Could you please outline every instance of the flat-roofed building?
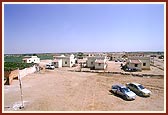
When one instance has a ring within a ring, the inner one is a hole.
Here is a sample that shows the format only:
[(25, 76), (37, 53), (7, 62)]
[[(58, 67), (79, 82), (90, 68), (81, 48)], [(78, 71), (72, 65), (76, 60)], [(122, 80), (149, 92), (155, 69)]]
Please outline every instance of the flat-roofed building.
[[(132, 62), (133, 65), (133, 62), (135, 63), (136, 62), (136, 64), (138, 64), (138, 67), (135, 68), (140, 68), (141, 67), (141, 70), (150, 70), (150, 57), (130, 57), (128, 59), (127, 65), (129, 62)], [(141, 66), (139, 64), (141, 64)], [(136, 65), (137, 66), (137, 65)], [(132, 66), (131, 67), (132, 67)]]
[(62, 66), (62, 59), (55, 59), (52, 61), (52, 65), (56, 66), (54, 67), (57, 68), (61, 68)]
[(86, 65), (88, 68), (95, 69), (95, 63), (97, 67), (97, 63), (96, 60), (101, 60), (106, 63), (107, 61), (107, 56), (90, 56), (92, 57), (88, 57), (86, 63)]
[(73, 67), (71, 66), (75, 65), (75, 59), (73, 54), (69, 55), (71, 56), (63, 56), (65, 55), (57, 56), (53, 56), (54, 59), (62, 59), (62, 67)]
[(132, 69), (135, 68), (140, 71), (142, 70), (142, 64), (140, 60), (133, 59), (135, 60), (130, 59), (127, 63), (127, 67)]
[(105, 60), (97, 59), (95, 61), (95, 69), (98, 70), (103, 70), (107, 68), (107, 61), (104, 59)]
[(21, 60), (25, 63), (40, 63), (40, 58), (39, 58), (36, 56), (26, 56)]

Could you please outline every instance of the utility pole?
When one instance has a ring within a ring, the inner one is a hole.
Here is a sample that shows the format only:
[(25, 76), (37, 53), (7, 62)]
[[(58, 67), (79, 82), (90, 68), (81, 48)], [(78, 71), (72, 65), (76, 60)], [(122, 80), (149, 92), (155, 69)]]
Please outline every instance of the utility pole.
[(23, 97), (22, 87), (22, 83), (20, 75), (19, 68), (18, 69), (18, 73), (19, 71), (18, 77), (20, 86), (21, 96), (21, 101), (22, 105), (18, 108), (20, 109), (24, 108)]

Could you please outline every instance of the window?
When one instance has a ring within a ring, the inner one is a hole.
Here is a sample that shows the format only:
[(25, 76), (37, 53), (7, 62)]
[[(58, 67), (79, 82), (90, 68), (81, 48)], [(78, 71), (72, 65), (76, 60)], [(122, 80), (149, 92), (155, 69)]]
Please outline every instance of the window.
[(91, 62), (91, 65), (93, 65), (93, 62)]
[(135, 86), (134, 85), (135, 89), (139, 89), (137, 88), (139, 87)]
[(138, 67), (138, 64), (135, 64), (135, 67)]
[(146, 66), (146, 63), (143, 63), (143, 66)]
[(101, 66), (101, 63), (98, 63), (99, 66)]
[(139, 85), (140, 90), (141, 89), (143, 89), (145, 88), (141, 85)]
[(132, 84), (129, 85), (132, 87), (134, 87), (134, 85)]
[(67, 64), (67, 61), (65, 61), (65, 64)]

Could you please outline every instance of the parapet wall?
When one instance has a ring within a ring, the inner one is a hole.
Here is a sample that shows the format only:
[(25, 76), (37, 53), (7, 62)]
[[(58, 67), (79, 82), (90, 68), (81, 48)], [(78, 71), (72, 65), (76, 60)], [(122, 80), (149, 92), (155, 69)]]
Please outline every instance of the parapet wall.
[(8, 85), (12, 84), (13, 79), (18, 78), (19, 73), (21, 78), (26, 76), (26, 75), (36, 72), (36, 68), (34, 65), (33, 67), (27, 68), (20, 70), (14, 70), (10, 72), (4, 72), (6, 73), (5, 76), (7, 79), (5, 83), (3, 84)]

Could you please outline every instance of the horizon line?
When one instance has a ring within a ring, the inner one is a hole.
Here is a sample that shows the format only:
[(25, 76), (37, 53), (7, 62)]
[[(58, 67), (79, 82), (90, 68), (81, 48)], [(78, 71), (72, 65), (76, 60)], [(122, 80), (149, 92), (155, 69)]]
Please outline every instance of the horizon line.
[(146, 53), (150, 52), (154, 53), (161, 52), (165, 52), (163, 51), (99, 51), (101, 52), (95, 51), (90, 51), (92, 52), (86, 51), (74, 51), (70, 52), (44, 52), (42, 53), (38, 52), (34, 53), (36, 52), (22, 53), (4, 53), (4, 55), (13, 55), (11, 54), (15, 55), (19, 54), (17, 55), (22, 54), (50, 54), (59, 53), (57, 54), (66, 53), (80, 53), (78, 52), (87, 53), (122, 53), (123, 52), (128, 53), (126, 52), (131, 53), (138, 53), (136, 52), (142, 53)]

